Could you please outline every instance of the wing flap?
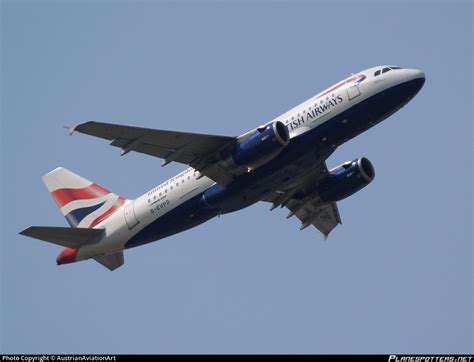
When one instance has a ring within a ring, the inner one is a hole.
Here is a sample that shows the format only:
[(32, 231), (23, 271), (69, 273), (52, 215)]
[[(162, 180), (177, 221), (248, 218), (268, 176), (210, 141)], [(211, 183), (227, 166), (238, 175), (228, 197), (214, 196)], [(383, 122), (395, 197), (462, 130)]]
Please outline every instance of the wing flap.
[(341, 224), (341, 221), (337, 205), (336, 203), (332, 203), (327, 205), (321, 206), (315, 206), (310, 202), (295, 212), (296, 217), (301, 220), (302, 224), (301, 226), (301, 230), (311, 225), (317, 228), (324, 236), (326, 238), (333, 229), (339, 224)]
[(102, 237), (104, 233), (104, 229), (75, 228), (63, 227), (32, 226), (19, 233), (21, 234), (30, 237), (49, 242), (58, 245), (71, 248), (78, 248), (84, 245), (97, 243)]
[(312, 225), (320, 231), (326, 239), (329, 234), (337, 225), (342, 223), (336, 202), (327, 204), (322, 201), (316, 191), (318, 183), (325, 177), (328, 171), (324, 161), (319, 167), (310, 172), (299, 180), (292, 184), (285, 187), (279, 191), (274, 191), (269, 194), (262, 200), (273, 203), (271, 210), (279, 206), (281, 207), (286, 206), (290, 211), (287, 218), (295, 216), (301, 221), (300, 231)]

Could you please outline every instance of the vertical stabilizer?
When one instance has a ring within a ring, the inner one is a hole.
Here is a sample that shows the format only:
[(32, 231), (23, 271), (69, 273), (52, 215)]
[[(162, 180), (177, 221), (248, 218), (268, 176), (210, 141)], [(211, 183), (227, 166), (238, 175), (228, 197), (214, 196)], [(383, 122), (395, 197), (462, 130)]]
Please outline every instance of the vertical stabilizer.
[(71, 227), (93, 228), (121, 208), (125, 201), (125, 199), (98, 185), (62, 167), (59, 167), (43, 176), (43, 181), (48, 189), (54, 200)]

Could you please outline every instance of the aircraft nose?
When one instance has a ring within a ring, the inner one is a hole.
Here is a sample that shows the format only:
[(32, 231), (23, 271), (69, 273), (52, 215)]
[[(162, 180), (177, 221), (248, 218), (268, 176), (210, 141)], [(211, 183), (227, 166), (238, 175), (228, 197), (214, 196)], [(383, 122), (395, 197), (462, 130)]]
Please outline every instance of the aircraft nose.
[(411, 89), (411, 94), (412, 92), (413, 96), (419, 92), (419, 91), (423, 86), (425, 82), (425, 74), (423, 71), (416, 69), (405, 69), (405, 73), (406, 81), (407, 85), (409, 85)]
[(420, 70), (416, 69), (405, 69), (405, 75), (408, 81), (417, 79), (421, 79), (425, 80), (425, 73)]

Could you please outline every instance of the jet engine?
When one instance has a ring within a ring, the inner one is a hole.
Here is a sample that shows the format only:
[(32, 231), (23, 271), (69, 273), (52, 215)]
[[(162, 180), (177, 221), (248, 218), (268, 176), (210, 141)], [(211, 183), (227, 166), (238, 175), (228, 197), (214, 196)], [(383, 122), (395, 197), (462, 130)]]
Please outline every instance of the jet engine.
[(259, 128), (245, 138), (234, 147), (230, 153), (230, 155), (225, 161), (225, 165), (230, 169), (249, 171), (257, 168), (265, 164), (277, 156), (290, 141), (288, 128), (282, 122), (278, 121)]
[(350, 196), (368, 185), (374, 178), (375, 174), (374, 169), (370, 161), (366, 157), (362, 157), (353, 161), (349, 161), (329, 171), (329, 175), (323, 180), (318, 187), (318, 193), (321, 199), (325, 202), (333, 202), (341, 200)]

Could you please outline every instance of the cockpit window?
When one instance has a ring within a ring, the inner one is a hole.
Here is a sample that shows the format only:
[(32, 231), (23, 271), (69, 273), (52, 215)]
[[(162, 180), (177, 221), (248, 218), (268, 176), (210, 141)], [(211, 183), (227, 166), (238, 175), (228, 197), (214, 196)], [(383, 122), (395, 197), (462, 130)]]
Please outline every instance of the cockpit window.
[(392, 66), (390, 67), (386, 67), (381, 70), (380, 69), (376, 71), (375, 70), (374, 76), (377, 76), (381, 74), (381, 73), (385, 73), (391, 70), (402, 69), (403, 69), (403, 68), (396, 66)]

